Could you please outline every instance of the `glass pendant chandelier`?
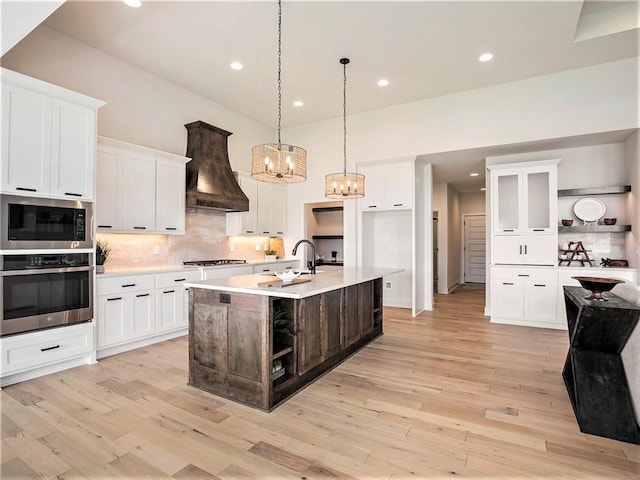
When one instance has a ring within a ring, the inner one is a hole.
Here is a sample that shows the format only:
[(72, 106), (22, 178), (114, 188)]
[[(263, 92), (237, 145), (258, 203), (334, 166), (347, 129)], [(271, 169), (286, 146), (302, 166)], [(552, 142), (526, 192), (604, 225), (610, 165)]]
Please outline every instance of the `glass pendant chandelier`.
[(346, 153), (347, 143), (346, 114), (346, 90), (347, 86), (346, 65), (351, 61), (347, 58), (341, 58), (340, 62), (343, 66), (343, 73), (344, 77), (343, 84), (343, 99), (344, 139), (343, 146), (344, 164), (342, 172), (329, 174), (325, 176), (325, 197), (335, 199), (355, 199), (365, 197), (365, 179), (364, 175), (356, 173), (347, 173), (347, 157)]
[(281, 143), (281, 105), (282, 101), (281, 88), (281, 37), (282, 13), (281, 0), (278, 0), (278, 68), (277, 72), (278, 110), (277, 143), (262, 144), (252, 147), (252, 156), (251, 177), (259, 181), (274, 183), (294, 183), (306, 181), (306, 161), (307, 151), (300, 147)]

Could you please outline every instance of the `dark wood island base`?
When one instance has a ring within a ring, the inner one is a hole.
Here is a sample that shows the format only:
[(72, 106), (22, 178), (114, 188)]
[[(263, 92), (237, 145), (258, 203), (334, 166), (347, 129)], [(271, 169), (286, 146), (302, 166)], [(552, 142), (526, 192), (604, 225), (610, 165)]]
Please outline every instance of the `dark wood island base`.
[[(189, 327), (189, 385), (226, 398), (269, 412), (298, 391), (382, 334), (382, 278), (369, 281), (302, 298), (286, 298), (201, 288), (190, 288)], [(274, 317), (280, 319), (274, 332)], [(276, 365), (282, 367), (277, 371), (273, 371)]]

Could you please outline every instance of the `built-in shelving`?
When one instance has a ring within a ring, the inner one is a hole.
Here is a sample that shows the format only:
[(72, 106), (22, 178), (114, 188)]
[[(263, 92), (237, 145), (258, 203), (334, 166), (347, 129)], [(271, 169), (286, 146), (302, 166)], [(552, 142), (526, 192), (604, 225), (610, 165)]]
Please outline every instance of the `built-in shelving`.
[(624, 186), (602, 187), (588, 188), (568, 189), (558, 190), (558, 197), (576, 196), (591, 195), (597, 195), (620, 194), (626, 193), (631, 191), (631, 185), (626, 185)]
[(273, 360), (275, 360), (294, 351), (292, 346), (289, 346), (289, 347), (279, 351), (273, 354), (272, 359)]
[(632, 230), (631, 225), (587, 225), (585, 226), (581, 225), (576, 226), (558, 226), (558, 233), (612, 233), (627, 232)]
[(332, 207), (316, 207), (312, 208), (313, 213), (332, 212), (343, 211), (343, 207), (341, 206), (336, 206)]
[(343, 239), (343, 235), (313, 235), (312, 238), (317, 240), (322, 239)]

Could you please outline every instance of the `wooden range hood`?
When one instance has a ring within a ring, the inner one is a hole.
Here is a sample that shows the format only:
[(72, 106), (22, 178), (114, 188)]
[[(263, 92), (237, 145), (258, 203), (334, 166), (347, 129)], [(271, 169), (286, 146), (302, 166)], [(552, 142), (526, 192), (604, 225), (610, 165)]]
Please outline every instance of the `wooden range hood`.
[(232, 133), (201, 121), (197, 121), (184, 125), (188, 131), (187, 148), (186, 156), (193, 160), (187, 163), (186, 190), (186, 207), (207, 208), (230, 212), (249, 211), (249, 200), (239, 186), (234, 176), (230, 165), (228, 153), (228, 138)]

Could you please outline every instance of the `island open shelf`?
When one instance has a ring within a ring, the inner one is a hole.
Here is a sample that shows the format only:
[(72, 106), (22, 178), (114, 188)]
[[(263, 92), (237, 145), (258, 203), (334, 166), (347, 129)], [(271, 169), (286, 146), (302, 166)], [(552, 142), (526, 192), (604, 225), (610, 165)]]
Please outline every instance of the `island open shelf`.
[(185, 284), (189, 289), (189, 385), (267, 411), (271, 410), (324, 373), (337, 365), (383, 333), (382, 276), (400, 271), (392, 269), (346, 269), (338, 268), (334, 271), (313, 275), (310, 282), (279, 288), (256, 286), (265, 279), (260, 275), (247, 275)]

